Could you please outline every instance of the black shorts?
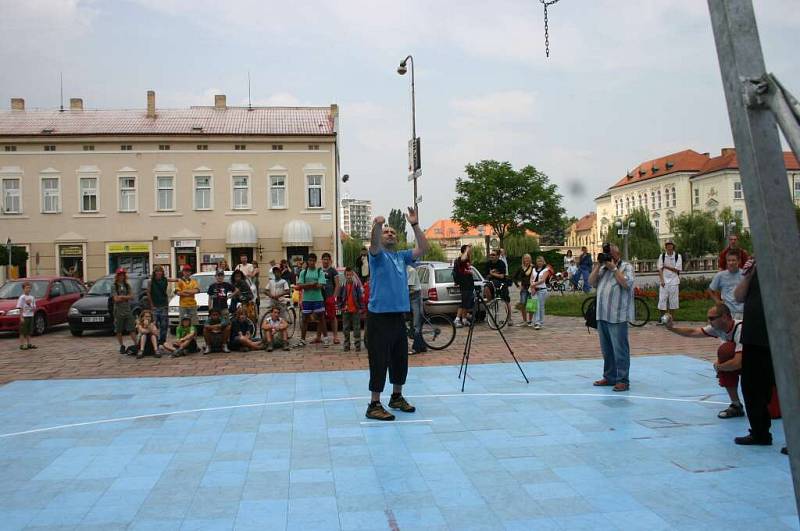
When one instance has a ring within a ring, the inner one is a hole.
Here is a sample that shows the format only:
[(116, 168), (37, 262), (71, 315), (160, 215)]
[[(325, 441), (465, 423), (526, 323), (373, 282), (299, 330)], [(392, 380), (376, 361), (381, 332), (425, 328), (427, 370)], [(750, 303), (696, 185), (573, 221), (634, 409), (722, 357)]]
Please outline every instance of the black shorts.
[(405, 315), (401, 313), (378, 313), (368, 312), (367, 319), (367, 345), (370, 373), (369, 390), (375, 392), (383, 392), (385, 385), (387, 369), (388, 369), (390, 383), (398, 385), (405, 384), (408, 371), (408, 340)]
[(459, 307), (463, 309), (469, 310), (473, 308), (474, 302), (474, 284), (470, 283), (470, 284), (459, 285), (460, 293), (460, 303)]

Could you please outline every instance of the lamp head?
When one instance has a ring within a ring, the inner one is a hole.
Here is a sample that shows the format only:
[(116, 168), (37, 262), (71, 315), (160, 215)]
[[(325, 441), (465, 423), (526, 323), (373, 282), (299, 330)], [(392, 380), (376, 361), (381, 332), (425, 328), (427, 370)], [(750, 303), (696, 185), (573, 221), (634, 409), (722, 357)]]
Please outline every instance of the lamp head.
[(615, 226), (619, 228), (623, 227), (621, 226), (623, 225), (621, 220), (616, 220), (615, 222)]
[(635, 228), (636, 226), (636, 222), (634, 221), (630, 221), (629, 225), (631, 228)]
[(406, 60), (402, 60), (397, 69), (398, 74), (401, 75), (405, 75), (407, 71), (406, 64)]

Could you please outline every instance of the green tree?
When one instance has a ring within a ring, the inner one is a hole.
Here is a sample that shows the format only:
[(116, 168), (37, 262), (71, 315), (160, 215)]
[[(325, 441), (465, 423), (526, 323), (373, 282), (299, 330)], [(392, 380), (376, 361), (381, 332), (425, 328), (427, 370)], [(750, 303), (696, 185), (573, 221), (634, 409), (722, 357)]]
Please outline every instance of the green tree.
[(0, 245), (0, 265), (22, 265), (27, 261), (29, 256), (24, 247), (13, 245), (11, 247), (11, 261), (9, 264), (9, 258), (6, 245), (4, 243)]
[(696, 212), (684, 213), (670, 220), (670, 229), (674, 236), (675, 243), (678, 250), (691, 256), (698, 257), (716, 253), (719, 249), (719, 241), (717, 237), (718, 225), (714, 215), (710, 213), (694, 211)]
[(364, 246), (362, 240), (355, 238), (348, 238), (343, 241), (343, 262), (342, 266), (348, 267), (346, 266), (354, 267), (358, 256), (360, 255), (360, 249)]
[(388, 225), (395, 229), (397, 233), (398, 239), (404, 242), (408, 240), (407, 236), (406, 227), (407, 222), (403, 211), (399, 209), (391, 209), (388, 220)]
[(435, 261), (446, 262), (447, 258), (445, 252), (439, 244), (435, 242), (430, 242), (428, 251), (422, 258), (422, 260), (431, 261)]
[(517, 257), (527, 253), (533, 255), (539, 252), (540, 248), (538, 239), (529, 235), (521, 234), (514, 234), (506, 238), (504, 247), (508, 256)]
[[(627, 226), (629, 220), (635, 221), (636, 226), (631, 228), (628, 235), (629, 243), (629, 258), (648, 259), (655, 258), (661, 253), (661, 248), (656, 231), (649, 218), (648, 213), (641, 207), (633, 210), (623, 221), (624, 226)], [(613, 225), (609, 228), (605, 241), (618, 245), (620, 249), (624, 250), (624, 237), (617, 234), (617, 227)]]
[(463, 230), (481, 225), (491, 226), (503, 247), (507, 236), (513, 233), (521, 233), (526, 229), (533, 230), (541, 234), (558, 227), (562, 222), (564, 211), (561, 205), (562, 197), (558, 192), (556, 185), (550, 183), (548, 177), (531, 165), (526, 166), (519, 170), (514, 170), (509, 162), (500, 162), (493, 160), (484, 160), (474, 164), (468, 164), (465, 169), (466, 177), (456, 179), (456, 197), (453, 202), (452, 219), (461, 225)]
[(564, 245), (566, 238), (568, 228), (574, 223), (578, 222), (578, 218), (574, 216), (563, 216), (561, 223), (546, 231), (540, 235), (540, 240), (543, 245)]

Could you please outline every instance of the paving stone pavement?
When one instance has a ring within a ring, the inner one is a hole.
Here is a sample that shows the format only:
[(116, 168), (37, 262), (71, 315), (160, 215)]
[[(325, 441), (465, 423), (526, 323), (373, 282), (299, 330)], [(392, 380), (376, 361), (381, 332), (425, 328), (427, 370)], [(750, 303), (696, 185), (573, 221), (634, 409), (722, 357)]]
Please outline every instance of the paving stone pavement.
[[(88, 333), (79, 338), (72, 337), (65, 325), (53, 329), (43, 336), (34, 338), (38, 350), (19, 351), (16, 335), (0, 335), (0, 384), (16, 380), (49, 379), (134, 377), (139, 376), (191, 376), (368, 369), (366, 348), (361, 352), (342, 352), (342, 345), (331, 345), (328, 349), (316, 344), (286, 352), (215, 353), (205, 356), (198, 354), (173, 359), (168, 357), (137, 359), (119, 354), (116, 339), (110, 335)], [(505, 327), (504, 332), (519, 361), (547, 361), (567, 359), (602, 359), (596, 331), (587, 331), (582, 319), (549, 316), (542, 331), (520, 326)], [(672, 334), (652, 323), (640, 328), (630, 327), (630, 342), (633, 356), (650, 355), (681, 354), (712, 360), (719, 342), (715, 339), (689, 339)], [(470, 358), (470, 364), (513, 362), (498, 333), (481, 324), (476, 326)], [(467, 329), (458, 329), (454, 343), (444, 351), (430, 352), (410, 357), (410, 366), (458, 365), (461, 361)], [(632, 366), (631, 379), (636, 380), (636, 362)]]

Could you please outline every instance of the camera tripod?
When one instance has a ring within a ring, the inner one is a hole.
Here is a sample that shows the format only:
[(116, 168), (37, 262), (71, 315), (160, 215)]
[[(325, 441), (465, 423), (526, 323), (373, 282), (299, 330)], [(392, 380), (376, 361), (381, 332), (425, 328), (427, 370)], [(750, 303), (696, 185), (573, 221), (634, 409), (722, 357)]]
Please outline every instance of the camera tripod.
[(510, 346), (503, 333), (500, 326), (497, 324), (495, 315), (489, 308), (482, 294), (481, 289), (475, 289), (475, 299), (470, 317), (470, 323), (462, 357), (461, 365), (458, 376), (462, 381), (461, 391), (464, 392), (474, 331), (477, 309), (482, 305), (485, 310), (487, 322), (491, 319), (491, 323), (499, 334), (526, 382), (530, 384), (529, 380)]

